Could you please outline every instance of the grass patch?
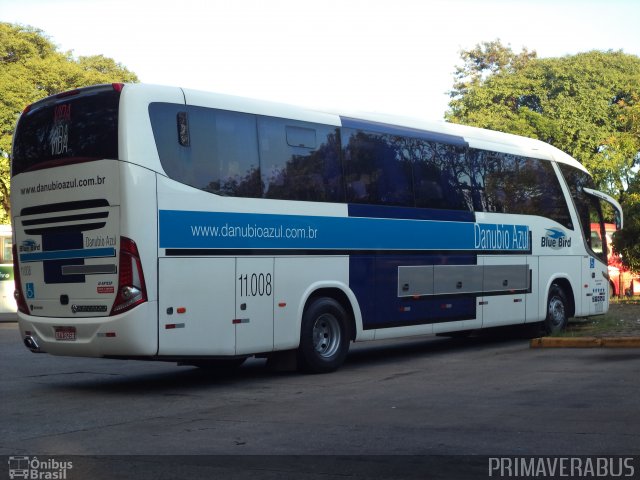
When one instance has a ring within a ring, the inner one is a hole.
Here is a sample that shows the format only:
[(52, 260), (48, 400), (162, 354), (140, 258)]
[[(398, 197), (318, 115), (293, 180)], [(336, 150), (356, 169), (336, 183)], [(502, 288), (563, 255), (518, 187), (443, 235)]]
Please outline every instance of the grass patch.
[(596, 337), (617, 336), (640, 336), (640, 299), (623, 299), (612, 299), (608, 314), (582, 318), (574, 318), (570, 320), (565, 331), (553, 336), (564, 337), (577, 337), (592, 336)]
[(610, 299), (610, 306), (617, 305), (640, 305), (640, 297), (636, 296), (636, 297), (631, 296), (633, 297), (615, 297)]
[(577, 318), (571, 319), (565, 330), (553, 336), (566, 337), (602, 336), (611, 335), (624, 328), (624, 321), (611, 314), (583, 318)]

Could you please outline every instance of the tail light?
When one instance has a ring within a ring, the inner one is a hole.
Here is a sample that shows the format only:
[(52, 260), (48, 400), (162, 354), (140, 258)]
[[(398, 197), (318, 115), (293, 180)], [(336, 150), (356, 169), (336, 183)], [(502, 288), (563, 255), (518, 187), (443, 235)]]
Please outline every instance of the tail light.
[(138, 250), (134, 241), (126, 237), (121, 237), (120, 242), (120, 252), (118, 282), (118, 288), (115, 301), (110, 315), (120, 314), (127, 311), (138, 305), (147, 301), (147, 295), (142, 266)]
[(13, 252), (14, 278), (15, 288), (14, 292), (14, 296), (16, 300), (18, 311), (26, 314), (30, 313), (24, 295), (22, 288), (19, 265), (17, 249), (17, 246), (14, 244), (12, 248)]

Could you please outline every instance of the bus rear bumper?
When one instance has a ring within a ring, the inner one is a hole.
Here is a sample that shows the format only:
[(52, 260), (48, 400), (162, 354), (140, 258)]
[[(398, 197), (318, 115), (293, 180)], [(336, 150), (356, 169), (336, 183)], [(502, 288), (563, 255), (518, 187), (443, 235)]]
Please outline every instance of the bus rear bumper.
[(155, 356), (158, 350), (157, 313), (157, 302), (146, 302), (133, 309), (120, 315), (105, 317), (71, 318), (41, 317), (18, 313), (18, 321), (21, 337), (27, 348), (34, 352), (45, 352), (53, 355), (95, 357), (115, 356), (124, 357), (136, 357)]

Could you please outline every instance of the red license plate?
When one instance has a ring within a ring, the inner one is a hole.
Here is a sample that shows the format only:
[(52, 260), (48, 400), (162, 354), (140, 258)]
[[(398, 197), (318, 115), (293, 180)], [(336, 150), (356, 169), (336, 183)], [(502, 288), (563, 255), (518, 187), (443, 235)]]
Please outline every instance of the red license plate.
[(55, 339), (59, 341), (76, 341), (76, 327), (68, 326), (63, 327), (55, 327)]

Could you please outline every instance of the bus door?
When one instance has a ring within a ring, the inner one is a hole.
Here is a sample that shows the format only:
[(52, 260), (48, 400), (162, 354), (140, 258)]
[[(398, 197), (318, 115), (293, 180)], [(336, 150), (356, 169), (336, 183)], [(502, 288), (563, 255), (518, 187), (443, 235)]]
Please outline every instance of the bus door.
[[(610, 196), (602, 192), (584, 187), (583, 192), (587, 194), (583, 204), (584, 215), (583, 222), (584, 235), (589, 247), (582, 261), (582, 286), (584, 290), (582, 297), (584, 311), (586, 315), (601, 314), (608, 310), (609, 296), (609, 290), (608, 267), (606, 262), (607, 252), (605, 246), (606, 240), (602, 206), (602, 202), (608, 203), (613, 210), (616, 220), (616, 227), (620, 229), (623, 225), (623, 213), (620, 204)], [(597, 219), (601, 232), (601, 243), (596, 245), (591, 234), (591, 220)], [(600, 260), (594, 255), (600, 255)]]

